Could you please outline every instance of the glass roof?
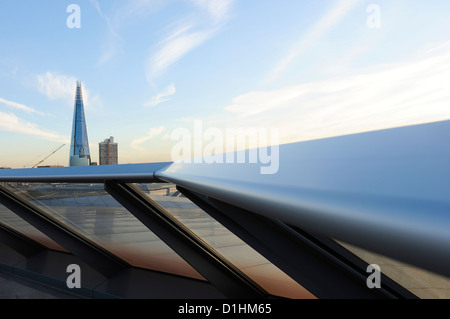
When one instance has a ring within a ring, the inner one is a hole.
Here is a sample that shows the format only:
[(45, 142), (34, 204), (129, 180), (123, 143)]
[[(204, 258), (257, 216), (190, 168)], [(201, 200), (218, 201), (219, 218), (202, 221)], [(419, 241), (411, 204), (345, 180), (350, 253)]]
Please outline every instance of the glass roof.
[[(8, 188), (43, 210), (51, 217), (61, 222), (72, 231), (91, 241), (115, 255), (132, 266), (202, 280), (207, 280), (110, 195), (105, 190), (103, 184), (49, 183), (11, 183)], [(312, 299), (316, 297), (222, 225), (180, 193), (174, 184), (166, 183), (153, 183), (141, 184), (133, 184), (192, 232), (196, 236), (269, 293), (276, 296), (298, 299)], [(384, 274), (420, 298), (450, 298), (450, 279), (391, 259), (342, 242), (337, 242), (369, 264), (378, 264)], [(0, 223), (40, 243), (49, 249), (68, 252), (56, 242), (4, 206), (0, 204)]]
[(79, 233), (133, 266), (155, 270), (203, 280), (204, 278), (130, 213), (124, 208), (110, 195), (104, 190), (102, 184), (31, 184), (14, 187), (15, 192), (20, 192), (31, 202), (73, 230)]

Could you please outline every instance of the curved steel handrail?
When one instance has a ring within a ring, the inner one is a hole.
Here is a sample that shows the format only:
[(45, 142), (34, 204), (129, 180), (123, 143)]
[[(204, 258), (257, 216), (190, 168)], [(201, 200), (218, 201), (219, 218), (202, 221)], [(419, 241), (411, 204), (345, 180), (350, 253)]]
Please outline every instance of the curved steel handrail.
[(229, 163), (193, 164), (178, 162), (155, 172), (156, 177), (228, 203), (304, 229), (316, 233), (347, 242), (444, 275), (450, 276), (450, 148), (448, 144), (450, 137), (450, 121), (439, 122), (304, 142), (279, 146), (279, 169), (276, 174), (263, 175), (260, 170), (261, 164), (233, 164)]

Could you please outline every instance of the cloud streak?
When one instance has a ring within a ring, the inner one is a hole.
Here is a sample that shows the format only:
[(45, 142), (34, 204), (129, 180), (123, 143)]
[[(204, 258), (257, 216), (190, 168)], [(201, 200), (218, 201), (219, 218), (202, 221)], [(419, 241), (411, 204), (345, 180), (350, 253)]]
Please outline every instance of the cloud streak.
[(219, 23), (228, 18), (234, 0), (190, 0), (193, 4), (203, 10), (207, 11), (215, 23)]
[(45, 94), (50, 100), (66, 99), (70, 97), (73, 99), (75, 95), (75, 91), (77, 79), (71, 76), (61, 75), (57, 73), (51, 72), (45, 72), (47, 73), (37, 75), (37, 87), (40, 93)]
[[(51, 100), (64, 100), (68, 106), (72, 107), (75, 98), (76, 88), (76, 84), (77, 80), (75, 77), (64, 75), (54, 72), (47, 72), (36, 76), (36, 86), (39, 92), (47, 97)], [(83, 98), (84, 104), (86, 108), (92, 108), (102, 103), (98, 95), (93, 96), (87, 88), (83, 84)]]
[(180, 26), (170, 35), (166, 39), (160, 43), (160, 49), (150, 58), (148, 76), (148, 78), (152, 78), (157, 77), (163, 74), (165, 70), (178, 61), (189, 52), (203, 43), (211, 37), (215, 32), (215, 30), (197, 31), (191, 31), (195, 26), (191, 23), (185, 23)]
[(123, 40), (115, 30), (111, 21), (109, 17), (105, 14), (103, 12), (97, 0), (90, 0), (90, 2), (97, 11), (101, 18), (104, 20), (108, 30), (108, 33), (106, 39), (105, 48), (97, 64), (99, 67), (107, 62), (121, 50), (121, 45), (123, 42)]
[(160, 135), (165, 129), (164, 125), (156, 128), (151, 128), (148, 133), (148, 135), (140, 138), (138, 138), (132, 141), (130, 147), (136, 150), (142, 151), (146, 151), (146, 149), (141, 146), (140, 145)]
[(176, 93), (176, 89), (174, 85), (175, 84), (171, 84), (162, 91), (152, 98), (148, 103), (144, 104), (144, 106), (155, 106), (164, 102), (170, 101), (171, 100), (167, 97), (174, 95)]
[(432, 53), (408, 62), (380, 66), (351, 75), (332, 78), (325, 80), (289, 86), (276, 90), (251, 92), (235, 97), (225, 110), (239, 118), (240, 123), (249, 123), (253, 121), (267, 125), (280, 127), (284, 142), (320, 138), (421, 123), (450, 119), (450, 109), (447, 104), (450, 99), (450, 50), (442, 51), (433, 50)]
[(4, 105), (30, 113), (42, 114), (42, 113), (34, 109), (23, 104), (22, 104), (4, 99), (5, 98), (0, 98), (0, 104), (4, 104)]
[(178, 22), (177, 27), (164, 38), (158, 45), (155, 52), (148, 58), (147, 67), (147, 78), (151, 84), (153, 79), (162, 75), (167, 69), (178, 61), (187, 54), (204, 43), (216, 34), (223, 26), (228, 19), (231, 8), (234, 0), (212, 0), (208, 1), (202, 0), (192, 0), (191, 3), (202, 12), (206, 12), (209, 19), (197, 18), (186, 18)]
[(23, 120), (19, 118), (15, 115), (11, 113), (0, 112), (0, 118), (2, 119), (0, 122), (0, 130), (16, 133), (29, 135), (45, 139), (46, 140), (54, 141), (64, 143), (68, 143), (69, 139), (68, 137), (62, 136), (53, 132), (48, 131), (41, 129), (38, 125)]
[(327, 14), (308, 30), (306, 34), (301, 39), (284, 58), (280, 60), (271, 72), (269, 76), (269, 81), (272, 81), (276, 79), (304, 52), (313, 46), (322, 37), (344, 18), (346, 14), (350, 12), (356, 5), (360, 3), (360, 0), (340, 0)]

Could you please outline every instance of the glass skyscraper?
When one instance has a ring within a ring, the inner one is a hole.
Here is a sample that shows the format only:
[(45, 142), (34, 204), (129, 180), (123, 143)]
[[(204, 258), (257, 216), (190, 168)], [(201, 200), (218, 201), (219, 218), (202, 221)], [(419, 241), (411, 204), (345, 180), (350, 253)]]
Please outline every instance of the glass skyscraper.
[(81, 82), (77, 82), (76, 88), (76, 92), (74, 110), (73, 125), (71, 138), (70, 159), (70, 166), (89, 166), (91, 162), (88, 139), (83, 100), (82, 91), (82, 86)]

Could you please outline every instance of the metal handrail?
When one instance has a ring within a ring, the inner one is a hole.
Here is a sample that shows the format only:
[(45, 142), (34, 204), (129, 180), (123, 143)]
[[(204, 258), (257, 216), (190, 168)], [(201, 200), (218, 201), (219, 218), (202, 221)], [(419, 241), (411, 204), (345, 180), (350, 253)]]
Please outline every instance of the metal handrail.
[(450, 121), (439, 122), (284, 145), (279, 146), (279, 171), (272, 175), (260, 174), (260, 163), (234, 164), (229, 163), (201, 164), (176, 163), (155, 172), (155, 176), (161, 179), (238, 207), (293, 225), (311, 232), (334, 238), (450, 277), (450, 148), (448, 144), (450, 137)]
[(0, 182), (18, 182), (41, 183), (102, 183), (109, 181), (116, 180), (122, 182), (154, 182), (158, 180), (154, 177), (154, 172), (171, 164), (171, 162), (164, 162), (160, 163), (127, 164), (115, 165), (88, 166), (70, 167), (64, 167), (13, 169), (4, 169), (0, 170)]

